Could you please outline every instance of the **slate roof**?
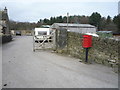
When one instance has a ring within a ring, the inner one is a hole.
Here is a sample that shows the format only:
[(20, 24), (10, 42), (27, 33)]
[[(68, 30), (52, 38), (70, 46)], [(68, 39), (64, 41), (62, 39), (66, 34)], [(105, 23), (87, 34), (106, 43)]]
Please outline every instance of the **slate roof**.
[[(68, 23), (68, 27), (77, 27), (81, 28), (79, 27), (84, 28), (95, 28), (95, 26), (88, 24), (76, 24)], [(67, 27), (67, 23), (54, 23), (51, 27), (55, 28), (56, 26), (63, 27)]]

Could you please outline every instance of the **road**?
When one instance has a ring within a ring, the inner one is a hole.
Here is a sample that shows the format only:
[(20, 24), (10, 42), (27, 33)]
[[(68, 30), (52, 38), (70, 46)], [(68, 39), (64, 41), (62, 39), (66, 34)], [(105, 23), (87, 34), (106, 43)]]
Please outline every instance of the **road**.
[(54, 53), (50, 51), (42, 51), (44, 50), (33, 52), (32, 49), (32, 37), (30, 36), (16, 36), (13, 41), (8, 43), (4, 44), (2, 48), (2, 57), (3, 55), (2, 62), (2, 87), (5, 88), (118, 88), (118, 75), (111, 70), (113, 69), (102, 65), (96, 64), (86, 64), (79, 62), (79, 59), (76, 59), (69, 56), (64, 56)]

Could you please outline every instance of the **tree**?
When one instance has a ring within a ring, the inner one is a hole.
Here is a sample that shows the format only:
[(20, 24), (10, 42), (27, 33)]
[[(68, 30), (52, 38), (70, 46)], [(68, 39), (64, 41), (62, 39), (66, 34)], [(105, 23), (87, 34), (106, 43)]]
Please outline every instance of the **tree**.
[(106, 30), (106, 18), (104, 17), (102, 17), (101, 20), (99, 27), (100, 30)]
[(73, 16), (74, 20), (73, 18), (75, 24), (76, 22), (78, 24), (79, 23), (78, 20), (79, 20), (78, 16), (75, 15)]
[[(75, 21), (74, 20), (74, 16), (69, 16), (68, 19), (68, 23), (74, 23)], [(67, 16), (66, 18), (66, 23), (67, 21)]]
[(58, 23), (62, 23), (63, 21), (62, 16), (58, 16), (57, 18), (56, 16), (56, 22)]
[(50, 23), (51, 25), (55, 22), (55, 18), (53, 17), (50, 18)]
[(89, 24), (89, 17), (85, 16), (81, 16), (79, 19), (79, 23), (84, 24)]
[(101, 16), (99, 13), (95, 12), (94, 14), (93, 12), (89, 19), (90, 23), (91, 24), (97, 27), (98, 27), (98, 31), (100, 28)]
[(112, 31), (114, 33), (118, 32), (117, 31), (117, 26), (113, 23), (109, 23), (111, 24), (108, 24), (105, 26), (105, 30)]
[(40, 23), (42, 25), (43, 24), (43, 20), (41, 19), (37, 22)]
[(112, 22), (111, 17), (109, 15), (106, 20), (106, 23), (109, 24)]
[(39, 27), (41, 26), (37, 24), (39, 23), (35, 23), (23, 22), (18, 22), (11, 20), (10, 21), (10, 30), (31, 30), (35, 28), (35, 27)]
[(113, 18), (113, 22), (117, 25), (118, 31), (116, 32), (120, 33), (120, 14), (118, 15)]
[(63, 23), (67, 23), (67, 17), (65, 15), (63, 18)]
[(44, 18), (46, 19), (43, 20), (44, 24), (49, 24), (49, 19)]

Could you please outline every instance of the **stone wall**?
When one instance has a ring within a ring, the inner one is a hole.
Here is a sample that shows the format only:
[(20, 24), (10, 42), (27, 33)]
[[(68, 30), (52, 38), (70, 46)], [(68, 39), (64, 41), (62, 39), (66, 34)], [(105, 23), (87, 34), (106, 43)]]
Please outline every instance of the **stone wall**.
[(117, 64), (118, 62), (118, 51), (120, 43), (120, 42), (112, 39), (104, 38), (106, 39), (102, 38), (99, 38), (93, 37), (93, 48), (91, 48), (90, 53), (91, 58), (95, 61), (99, 63), (107, 64), (105, 63), (109, 60), (115, 60)]
[[(120, 43), (119, 41), (114, 40), (106, 38), (104, 38), (92, 37), (92, 47), (90, 48), (89, 49), (88, 63), (96, 62), (102, 64), (109, 66), (110, 66), (114, 67), (113, 66), (110, 62), (109, 64), (109, 60), (116, 61), (112, 63), (116, 63), (114, 65), (118, 64), (118, 50)], [(62, 49), (57, 49), (58, 54), (59, 53), (63, 53), (68, 54), (74, 57), (79, 58), (83, 61), (85, 60), (85, 50), (82, 46), (82, 41), (83, 37), (82, 37), (83, 35), (78, 33), (70, 32), (66, 33), (68, 34), (67, 37), (68, 35), (67, 43), (66, 47)]]
[(1, 41), (2, 39), (2, 43), (10, 42), (12, 40), (12, 36), (10, 35), (4, 35), (0, 37), (1, 39), (2, 37)]

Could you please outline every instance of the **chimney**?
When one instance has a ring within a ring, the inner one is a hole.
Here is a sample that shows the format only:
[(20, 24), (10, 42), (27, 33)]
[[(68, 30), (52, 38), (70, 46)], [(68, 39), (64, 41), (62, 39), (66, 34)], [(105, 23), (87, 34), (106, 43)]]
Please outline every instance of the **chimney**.
[(7, 13), (7, 8), (5, 6), (4, 13)]

